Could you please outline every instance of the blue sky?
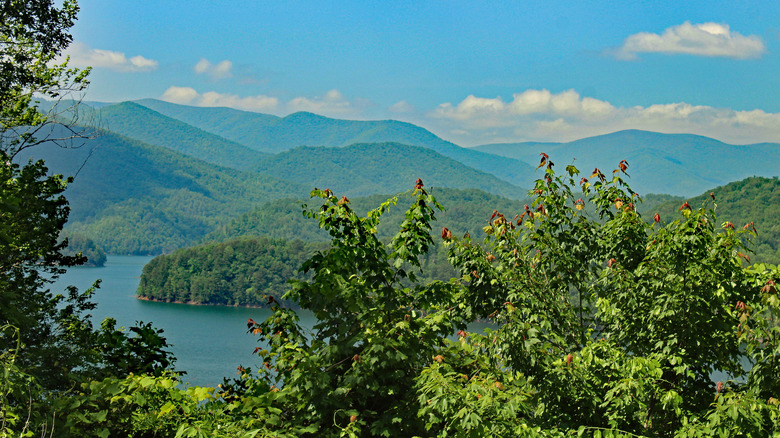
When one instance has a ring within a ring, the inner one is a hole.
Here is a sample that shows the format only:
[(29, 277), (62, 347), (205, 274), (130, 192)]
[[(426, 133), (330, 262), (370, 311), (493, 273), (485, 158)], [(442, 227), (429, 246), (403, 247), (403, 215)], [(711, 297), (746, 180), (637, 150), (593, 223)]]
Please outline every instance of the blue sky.
[(93, 65), (92, 83), (85, 99), (111, 102), (151, 97), (194, 106), (225, 106), (283, 116), (301, 109), (336, 118), (363, 119), (395, 119), (413, 122), (463, 146), (510, 141), (563, 141), (630, 128), (708, 135), (731, 143), (780, 142), (780, 2), (772, 1), (503, 1), (264, 1), (224, 2), (192, 0), (80, 0), (81, 12), (73, 31), (74, 43), (68, 50), (73, 66)]

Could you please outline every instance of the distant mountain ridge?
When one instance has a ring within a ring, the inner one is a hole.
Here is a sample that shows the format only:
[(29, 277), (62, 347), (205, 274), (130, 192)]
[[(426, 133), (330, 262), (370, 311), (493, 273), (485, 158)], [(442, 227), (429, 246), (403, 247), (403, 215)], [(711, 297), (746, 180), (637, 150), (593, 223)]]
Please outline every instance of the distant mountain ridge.
[(208, 108), (179, 105), (152, 99), (144, 99), (136, 102), (160, 113), (257, 150), (273, 153), (283, 152), (299, 146), (341, 147), (359, 143), (381, 143), (392, 142), (416, 146), (426, 147), (475, 169), (490, 173), (519, 187), (530, 187), (535, 179), (534, 168), (525, 162), (461, 147), (440, 138), (424, 128), (409, 123), (392, 120), (362, 121), (334, 119), (306, 112), (300, 112), (281, 117), (226, 108)]
[(174, 118), (169, 117), (141, 105), (131, 102), (123, 102), (118, 104), (103, 107), (99, 111), (101, 123), (105, 129), (120, 134), (142, 141), (148, 144), (155, 144), (215, 164), (241, 170), (250, 170), (256, 162), (269, 154), (261, 152), (190, 125)]
[(630, 186), (640, 193), (664, 193), (677, 195), (692, 196), (713, 187), (752, 176), (775, 176), (780, 174), (780, 143), (766, 143), (747, 145), (730, 145), (708, 137), (690, 134), (666, 134), (637, 130), (625, 130), (609, 134), (581, 139), (565, 143), (517, 143), (491, 144), (475, 147), (476, 150), (533, 163), (539, 159), (539, 152), (546, 152), (556, 164), (563, 165), (573, 162), (584, 173), (590, 174), (595, 166), (606, 172), (610, 171), (624, 158), (629, 162)]

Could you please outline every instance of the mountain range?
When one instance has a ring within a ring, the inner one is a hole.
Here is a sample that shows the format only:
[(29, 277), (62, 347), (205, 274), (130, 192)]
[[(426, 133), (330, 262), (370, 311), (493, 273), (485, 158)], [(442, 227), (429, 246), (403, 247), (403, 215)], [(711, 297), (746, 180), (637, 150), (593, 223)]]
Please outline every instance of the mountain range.
[[(63, 149), (47, 143), (29, 150), (16, 159), (44, 158), (52, 172), (77, 176), (66, 192), (72, 207), (69, 231), (90, 237), (110, 253), (156, 254), (193, 244), (243, 214), (274, 200), (290, 199), (303, 203), (312, 187), (329, 188), (350, 198), (408, 191), (419, 176), (429, 188), (480, 189), (468, 196), (521, 200), (541, 173), (533, 171), (543, 151), (561, 168), (573, 161), (586, 177), (595, 166), (607, 172), (622, 159), (628, 160), (631, 187), (642, 194), (655, 193), (690, 196), (751, 175), (770, 176), (780, 175), (780, 144), (733, 146), (702, 136), (626, 131), (564, 143), (525, 143), (485, 145), (470, 149), (457, 146), (420, 127), (405, 122), (337, 120), (309, 113), (296, 113), (283, 117), (228, 109), (191, 107), (149, 99), (115, 104), (87, 104), (100, 121), (102, 135), (84, 140), (76, 149)], [(467, 201), (453, 197), (454, 207)]]
[(771, 177), (780, 174), (780, 143), (766, 143), (746, 145), (730, 145), (708, 137), (689, 134), (665, 134), (636, 130), (625, 130), (619, 132), (562, 143), (513, 143), (481, 145), (474, 149), (481, 151), (528, 162), (539, 160), (539, 152), (546, 152), (554, 162), (563, 165), (573, 163), (584, 173), (590, 174), (594, 168), (599, 168), (606, 173), (611, 172), (621, 160), (628, 160), (631, 187), (640, 194), (661, 193), (688, 196), (694, 196), (710, 188), (753, 176)]

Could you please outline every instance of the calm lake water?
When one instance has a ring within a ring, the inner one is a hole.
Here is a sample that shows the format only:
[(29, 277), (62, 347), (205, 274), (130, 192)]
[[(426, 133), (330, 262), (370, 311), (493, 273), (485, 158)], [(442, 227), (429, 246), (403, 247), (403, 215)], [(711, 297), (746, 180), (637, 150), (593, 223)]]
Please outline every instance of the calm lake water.
[[(72, 268), (50, 288), (55, 293), (63, 291), (66, 285), (73, 285), (84, 291), (97, 279), (102, 279), (101, 287), (92, 298), (99, 305), (93, 312), (93, 322), (97, 327), (106, 316), (117, 320), (117, 325), (127, 327), (135, 325), (137, 321), (152, 322), (155, 327), (162, 328), (176, 358), (176, 369), (187, 371), (182, 380), (190, 385), (214, 386), (222, 382), (224, 377), (235, 377), (238, 365), (258, 369), (259, 359), (251, 353), (258, 344), (256, 336), (247, 333), (246, 324), (248, 317), (262, 322), (271, 312), (266, 309), (256, 309), (149, 302), (136, 299), (135, 295), (143, 266), (152, 258), (137, 256), (109, 256), (105, 267), (97, 268), (80, 267)], [(314, 325), (311, 316), (301, 315), (302, 325)]]

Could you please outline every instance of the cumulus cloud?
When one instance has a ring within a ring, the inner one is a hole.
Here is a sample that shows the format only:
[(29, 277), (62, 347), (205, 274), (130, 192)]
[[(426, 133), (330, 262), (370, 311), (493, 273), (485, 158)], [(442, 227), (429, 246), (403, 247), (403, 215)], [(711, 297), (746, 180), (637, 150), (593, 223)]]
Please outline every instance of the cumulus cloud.
[(402, 101), (397, 102), (388, 108), (388, 112), (395, 114), (406, 114), (415, 112), (414, 106), (405, 100), (400, 100)]
[(341, 92), (335, 89), (331, 89), (324, 96), (311, 98), (303, 97), (297, 97), (290, 100), (286, 105), (287, 110), (291, 112), (304, 111), (330, 116), (354, 116), (360, 113), (360, 108), (368, 105), (368, 101), (360, 101), (352, 102), (344, 98)]
[(727, 24), (710, 23), (693, 24), (686, 22), (680, 25), (668, 28), (661, 34), (642, 32), (629, 36), (624, 42), (622, 46), (609, 52), (618, 59), (629, 60), (637, 59), (637, 53), (686, 54), (691, 55), (740, 59), (758, 58), (766, 51), (763, 41), (756, 35), (745, 36), (737, 32), (733, 32)]
[(194, 71), (198, 74), (205, 74), (213, 80), (223, 79), (232, 77), (232, 62), (228, 60), (224, 60), (216, 64), (213, 64), (203, 57), (194, 67)]
[(538, 114), (575, 117), (585, 119), (598, 119), (608, 117), (614, 112), (615, 108), (607, 102), (588, 97), (582, 98), (575, 90), (569, 90), (554, 94), (545, 89), (541, 90), (530, 89), (520, 93), (514, 94), (511, 102), (504, 102), (500, 97), (492, 98), (482, 98), (471, 95), (455, 106), (449, 103), (441, 104), (434, 112), (434, 117), (458, 120), (477, 126), (487, 127), (494, 126), (503, 126), (516, 117)]
[(456, 143), (470, 145), (500, 141), (565, 141), (627, 129), (638, 129), (669, 133), (691, 133), (713, 137), (730, 143), (741, 144), (760, 142), (780, 142), (780, 113), (769, 113), (762, 110), (738, 111), (731, 109), (689, 104), (684, 102), (628, 107), (617, 107), (605, 101), (589, 97), (583, 97), (573, 89), (558, 93), (532, 89), (513, 95), (512, 101), (505, 101), (500, 98), (486, 98), (469, 96), (456, 105), (446, 102), (427, 115), (437, 123), (441, 124), (440, 131), (450, 133)]
[(89, 48), (85, 43), (75, 42), (66, 50), (65, 55), (70, 57), (70, 65), (77, 67), (84, 67), (103, 68), (121, 72), (145, 72), (155, 70), (158, 66), (158, 62), (154, 60), (138, 55), (128, 58), (124, 53), (115, 51)]
[(279, 109), (280, 103), (277, 98), (264, 95), (242, 97), (232, 94), (224, 94), (211, 91), (200, 94), (195, 89), (188, 87), (182, 87), (170, 86), (161, 97), (161, 99), (170, 102), (180, 104), (207, 107), (227, 107), (250, 111), (263, 112), (275, 112)]

